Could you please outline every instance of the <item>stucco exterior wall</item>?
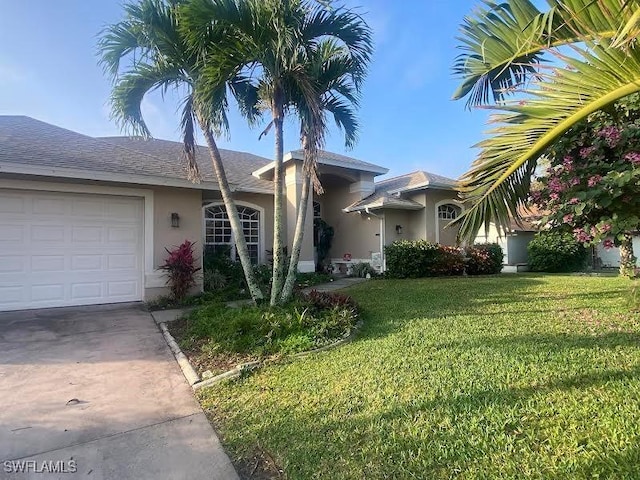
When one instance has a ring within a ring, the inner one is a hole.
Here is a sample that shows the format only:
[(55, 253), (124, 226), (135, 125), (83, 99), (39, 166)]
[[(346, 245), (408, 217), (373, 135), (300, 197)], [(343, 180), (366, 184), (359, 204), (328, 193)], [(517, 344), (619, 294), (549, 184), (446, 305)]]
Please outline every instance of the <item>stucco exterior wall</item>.
[(360, 193), (351, 193), (346, 189), (338, 187), (334, 188), (327, 187), (326, 191), (319, 199), (322, 205), (322, 217), (334, 230), (334, 234), (332, 246), (329, 256), (333, 259), (342, 259), (345, 253), (350, 253), (353, 259), (369, 260), (372, 253), (380, 252), (380, 218), (373, 215), (346, 213), (341, 210), (346, 206), (360, 199)]
[[(202, 202), (202, 191), (193, 189), (169, 188), (153, 188), (154, 197), (154, 246), (153, 250), (154, 268), (158, 268), (164, 261), (167, 255), (165, 248), (169, 249), (180, 244), (186, 240), (195, 242), (194, 252), (200, 267), (203, 248), (203, 229), (201, 208)], [(162, 272), (156, 272), (155, 278), (145, 289), (145, 299), (149, 300), (170, 293), (164, 285)], [(171, 227), (171, 213), (178, 213), (180, 217), (179, 228)], [(198, 274), (195, 292), (202, 290), (202, 276)]]
[[(456, 244), (454, 239), (457, 232), (451, 229), (444, 230), (440, 229), (440, 233), (436, 233), (440, 227), (437, 217), (437, 206), (443, 202), (451, 201), (452, 204), (457, 205), (454, 201), (457, 197), (456, 193), (448, 190), (434, 190), (426, 191), (425, 211), (426, 237), (427, 241), (435, 243), (439, 242), (443, 244)], [(443, 238), (439, 239), (441, 233)]]

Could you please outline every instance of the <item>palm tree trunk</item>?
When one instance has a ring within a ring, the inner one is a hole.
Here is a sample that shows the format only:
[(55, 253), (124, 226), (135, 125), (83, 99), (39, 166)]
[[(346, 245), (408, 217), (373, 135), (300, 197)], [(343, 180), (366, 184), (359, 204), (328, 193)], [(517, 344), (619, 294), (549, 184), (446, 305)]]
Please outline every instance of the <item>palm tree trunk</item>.
[(304, 232), (311, 187), (310, 188), (311, 178), (305, 175), (303, 182), (300, 203), (298, 206), (296, 226), (294, 236), (289, 268), (282, 292), (281, 297), (281, 302), (285, 303), (291, 298), (296, 278), (299, 259), (304, 237)]
[(632, 234), (626, 233), (620, 245), (620, 275), (635, 278), (636, 258), (634, 255), (633, 246), (633, 239)]
[(277, 304), (281, 293), (284, 280), (284, 275), (285, 263), (283, 221), (284, 192), (283, 157), (284, 153), (283, 148), (283, 126), (282, 109), (275, 106), (274, 111), (275, 146), (274, 181), (274, 233), (273, 256), (273, 268), (270, 304), (273, 306)]
[(225, 207), (230, 223), (236, 246), (237, 253), (241, 263), (250, 294), (254, 302), (264, 299), (264, 297), (256, 278), (249, 254), (244, 233), (239, 217), (236, 205), (231, 192), (222, 161), (215, 139), (210, 129), (203, 126), (202, 128), (208, 147), (213, 167), (220, 189)]

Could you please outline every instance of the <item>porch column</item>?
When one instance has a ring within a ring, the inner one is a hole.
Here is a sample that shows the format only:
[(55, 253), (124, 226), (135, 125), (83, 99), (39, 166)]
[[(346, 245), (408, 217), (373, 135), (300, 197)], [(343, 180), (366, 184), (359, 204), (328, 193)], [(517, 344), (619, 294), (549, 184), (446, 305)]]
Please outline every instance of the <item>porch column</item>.
[[(297, 218), (297, 213), (301, 198), (303, 174), (302, 169), (302, 162), (295, 160), (287, 163), (285, 174), (285, 188), (287, 216), (287, 228), (286, 226), (288, 251), (291, 254)], [(298, 268), (299, 272), (311, 272), (315, 271), (314, 251), (313, 242), (313, 195), (310, 195), (307, 210), (305, 224), (303, 244), (301, 250)]]

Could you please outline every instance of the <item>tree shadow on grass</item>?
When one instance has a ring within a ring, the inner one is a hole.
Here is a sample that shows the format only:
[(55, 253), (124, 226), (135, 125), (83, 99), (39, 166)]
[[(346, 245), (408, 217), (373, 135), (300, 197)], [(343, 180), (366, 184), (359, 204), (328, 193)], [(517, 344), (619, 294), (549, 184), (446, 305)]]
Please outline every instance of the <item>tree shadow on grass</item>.
[(407, 280), (386, 280), (361, 284), (346, 291), (360, 304), (365, 325), (360, 339), (369, 339), (388, 335), (400, 329), (409, 321), (416, 319), (438, 319), (447, 317), (516, 314), (528, 315), (537, 314), (548, 315), (554, 312), (577, 311), (628, 293), (624, 286), (597, 291), (587, 292), (578, 289), (574, 292), (557, 294), (534, 291), (545, 283), (542, 277), (453, 277)]
[[(518, 468), (519, 452), (508, 453), (504, 451), (505, 436), (519, 437), (519, 447), (533, 452), (538, 447), (539, 433), (517, 414), (513, 423), (503, 423), (514, 407), (525, 406), (533, 396), (547, 395), (555, 391), (586, 390), (613, 382), (637, 381), (640, 377), (640, 365), (627, 370), (612, 369), (555, 379), (540, 385), (511, 388), (479, 389), (459, 394), (439, 396), (424, 402), (404, 402), (374, 414), (332, 412), (331, 419), (327, 418), (326, 405), (290, 416), (287, 411), (277, 412), (270, 422), (262, 422), (253, 433), (287, 465), (287, 474), (292, 478), (353, 478), (344, 472), (362, 471), (363, 478), (441, 478), (455, 477), (489, 458), (509, 458), (511, 465), (499, 465), (491, 472), (476, 471), (468, 478), (488, 478), (497, 472), (506, 474), (504, 478), (512, 478), (512, 474), (505, 473), (508, 468)], [(637, 446), (625, 450), (577, 456), (560, 468), (566, 468), (565, 478), (586, 478), (596, 472), (607, 478), (636, 478), (626, 474), (639, 467)], [(453, 423), (468, 422), (471, 427), (478, 428), (476, 422), (484, 422), (486, 426), (485, 436), (501, 436), (500, 441), (487, 441), (480, 445), (460, 428), (442, 427), (432, 422), (432, 431), (427, 432), (411, 427), (421, 416), (428, 417), (435, 413), (442, 418), (450, 418)], [(536, 465), (523, 465), (528, 468), (541, 468), (536, 478), (558, 478), (553, 451), (549, 457), (535, 459)], [(495, 407), (503, 407), (497, 415)], [(540, 414), (551, 414), (553, 409)]]

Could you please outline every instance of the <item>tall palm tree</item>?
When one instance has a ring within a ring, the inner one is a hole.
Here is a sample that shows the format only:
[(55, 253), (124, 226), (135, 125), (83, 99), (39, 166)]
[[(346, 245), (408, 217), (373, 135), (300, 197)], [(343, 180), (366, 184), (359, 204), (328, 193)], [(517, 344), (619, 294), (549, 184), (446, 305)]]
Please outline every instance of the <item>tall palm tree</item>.
[(337, 126), (344, 132), (346, 148), (352, 148), (357, 140), (359, 126), (355, 111), (359, 102), (359, 92), (366, 69), (366, 65), (354, 65), (354, 60), (338, 45), (330, 41), (322, 41), (309, 59), (309, 75), (315, 79), (318, 102), (322, 107), (322, 116), (316, 117), (313, 110), (307, 109), (304, 95), (292, 96), (294, 106), (300, 119), (300, 131), (301, 143), (304, 154), (303, 167), (303, 181), (300, 201), (298, 208), (290, 262), (281, 297), (283, 303), (291, 298), (297, 274), (297, 267), (304, 238), (304, 229), (312, 184), (317, 194), (323, 191), (317, 175), (317, 164), (318, 150), (323, 147), (326, 128), (325, 115), (332, 116)]
[(461, 179), (462, 194), (472, 204), (461, 219), (461, 236), (471, 240), (481, 227), (493, 222), (502, 230), (506, 229), (510, 217), (519, 218), (519, 212), (529, 192), (531, 178), (537, 161), (551, 145), (573, 126), (594, 112), (605, 108), (627, 95), (640, 91), (640, 49), (635, 38), (639, 31), (640, 5), (637, 0), (547, 0), (548, 9), (539, 11), (530, 0), (509, 0), (499, 4), (485, 0), (486, 6), (464, 20), (459, 38), (463, 52), (455, 62), (454, 71), (463, 81), (454, 95), (456, 99), (468, 96), (468, 106), (483, 106), (489, 104), (496, 112), (490, 120), (498, 125), (489, 132), (491, 136), (478, 144), (481, 151), (471, 168)]
[[(285, 240), (283, 226), (284, 173), (283, 168), (283, 125), (285, 117), (292, 105), (291, 91), (304, 96), (307, 111), (318, 119), (322, 114), (322, 107), (318, 101), (314, 79), (309, 76), (305, 67), (309, 56), (319, 42), (331, 39), (341, 45), (358, 64), (366, 65), (371, 55), (371, 42), (370, 31), (359, 15), (352, 11), (339, 8), (328, 8), (324, 5), (306, 0), (190, 0), (185, 15), (190, 40), (198, 50), (207, 51), (208, 37), (218, 4), (233, 5), (228, 10), (233, 12), (226, 18), (228, 29), (236, 40), (236, 51), (233, 57), (240, 66), (240, 71), (249, 72), (255, 76), (262, 101), (271, 115), (271, 121), (265, 132), (272, 128), (274, 132), (275, 151), (274, 166), (274, 243), (273, 250), (274, 262), (271, 291), (271, 305), (279, 303), (284, 282), (285, 252)], [(215, 52), (203, 61), (207, 64), (206, 73), (216, 83), (221, 74), (218, 57)]]
[[(184, 2), (180, 0), (141, 0), (124, 6), (125, 19), (104, 29), (98, 43), (100, 62), (105, 70), (113, 78), (113, 87), (111, 96), (112, 114), (116, 121), (133, 134), (147, 138), (151, 136), (141, 111), (141, 103), (148, 93), (159, 89), (165, 93), (170, 88), (185, 94), (181, 104), (181, 125), (185, 156), (188, 166), (189, 178), (198, 183), (200, 179), (195, 154), (196, 125), (200, 126), (208, 145), (210, 156), (230, 223), (239, 256), (251, 296), (256, 301), (262, 299), (263, 295), (255, 277), (239, 216), (224, 169), (214, 134), (220, 134), (228, 130), (227, 111), (228, 104), (227, 90), (231, 91), (248, 120), (253, 122), (257, 116), (257, 90), (247, 78), (232, 68), (227, 68), (217, 83), (207, 82), (206, 86), (210, 91), (206, 103), (200, 102), (195, 93), (198, 88), (202, 88), (203, 77), (196, 53), (190, 51), (181, 30), (179, 10)], [(219, 54), (231, 41), (223, 30), (217, 30), (210, 37), (216, 41), (211, 45)], [(226, 62), (225, 67), (233, 66), (233, 62)]]

